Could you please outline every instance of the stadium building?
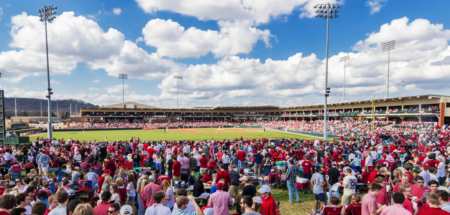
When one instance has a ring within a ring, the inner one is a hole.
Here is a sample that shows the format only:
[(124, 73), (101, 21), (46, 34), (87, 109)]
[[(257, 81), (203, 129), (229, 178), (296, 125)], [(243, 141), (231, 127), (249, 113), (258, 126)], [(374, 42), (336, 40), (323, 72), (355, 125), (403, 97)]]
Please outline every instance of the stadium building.
[[(130, 121), (134, 119), (142, 119), (151, 121), (159, 119), (176, 120), (184, 120), (221, 121), (225, 120), (244, 121), (273, 120), (314, 120), (323, 119), (323, 115), (324, 105), (310, 105), (290, 107), (275, 106), (271, 105), (255, 106), (229, 106), (182, 108), (178, 109), (166, 108), (161, 108), (134, 102), (127, 102), (95, 108), (81, 108), (80, 115), (82, 122), (91, 122), (95, 120), (106, 120), (129, 119)], [(397, 123), (404, 121), (412, 121), (435, 122), (441, 125), (450, 123), (450, 96), (434, 95), (422, 95), (380, 99), (336, 103), (332, 104), (328, 104), (328, 115), (330, 120), (341, 119), (348, 119), (372, 121), (372, 119), (393, 121)], [(375, 112), (371, 113), (374, 108)]]

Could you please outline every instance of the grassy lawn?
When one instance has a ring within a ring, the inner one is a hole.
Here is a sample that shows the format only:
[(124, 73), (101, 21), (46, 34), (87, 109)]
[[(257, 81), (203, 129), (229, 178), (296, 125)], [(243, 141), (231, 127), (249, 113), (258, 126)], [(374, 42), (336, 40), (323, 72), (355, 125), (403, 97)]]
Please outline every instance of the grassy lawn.
[[(246, 139), (273, 138), (291, 138), (312, 139), (316, 138), (295, 134), (274, 131), (258, 132), (249, 132), (245, 129), (237, 129), (225, 128), (220, 131), (237, 131), (240, 133), (195, 133), (173, 132), (164, 132), (164, 130), (117, 130), (95, 131), (85, 131), (85, 134), (81, 131), (74, 131), (54, 132), (52, 136), (58, 139), (64, 138), (65, 139), (71, 138), (75, 140), (89, 141), (103, 141), (105, 137), (110, 141), (130, 139), (132, 137), (137, 137), (143, 140), (149, 140), (153, 141), (164, 140), (209, 140), (213, 138), (217, 140), (221, 140), (231, 138), (240, 138), (241, 136)], [(206, 128), (204, 129), (195, 129), (199, 131), (215, 131), (215, 128)], [(255, 131), (263, 131), (260, 129), (249, 129)], [(46, 133), (40, 136), (46, 138)], [(35, 137), (31, 137), (31, 139), (35, 139)]]

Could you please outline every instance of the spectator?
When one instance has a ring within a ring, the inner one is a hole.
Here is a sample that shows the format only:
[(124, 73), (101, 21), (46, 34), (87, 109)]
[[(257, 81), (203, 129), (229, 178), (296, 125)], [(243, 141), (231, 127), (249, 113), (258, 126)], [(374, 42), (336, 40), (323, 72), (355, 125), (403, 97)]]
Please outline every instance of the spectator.
[(103, 191), (103, 194), (102, 192), (101, 197), (102, 203), (98, 205), (94, 208), (94, 211), (96, 215), (108, 215), (108, 212), (107, 212), (111, 204), (110, 202), (111, 198), (112, 195), (111, 195), (110, 191)]
[(306, 160), (302, 162), (303, 174), (305, 178), (309, 180), (311, 179), (311, 175), (313, 166), (310, 160)]
[[(239, 194), (239, 184), (240, 174), (234, 170), (234, 165), (229, 165), (228, 168), (228, 173), (230, 177), (231, 180), (230, 181), (229, 193), (236, 201)], [(222, 167), (225, 168), (225, 164), (220, 164), (224, 166)]]
[(43, 202), (45, 203), (47, 207), (50, 207), (49, 203), (47, 199), (48, 199), (48, 195), (47, 191), (43, 190), (40, 190), (37, 195), (37, 199), (39, 199), (39, 202)]
[(136, 191), (138, 198), (137, 197), (139, 209), (138, 210), (138, 215), (144, 215), (145, 213), (145, 209), (143, 205), (141, 193), (142, 193), (144, 187), (142, 187), (143, 181), (147, 181), (147, 180), (151, 174), (149, 171), (145, 171), (138, 180), (136, 186), (137, 186)]
[(401, 179), (401, 183), (397, 183), (394, 188), (393, 191), (394, 192), (399, 192), (399, 186), (407, 184), (411, 184), (409, 183), (410, 179), (410, 175), (405, 173), (403, 175), (402, 173)]
[(160, 186), (154, 183), (155, 179), (155, 178), (152, 174), (149, 178), (150, 183), (144, 187), (144, 188), (141, 194), (142, 199), (142, 203), (145, 209), (151, 206), (155, 203), (154, 201), (153, 194), (154, 194), (159, 191), (161, 191), (161, 190)]
[(32, 210), (31, 210), (33, 215), (44, 215), (46, 213), (47, 205), (46, 203), (42, 202), (38, 202), (36, 203), (32, 206)]
[(401, 193), (397, 192), (392, 195), (393, 201), (395, 204), (393, 205), (384, 207), (384, 208), (381, 213), (381, 215), (402, 214), (407, 215), (412, 215), (412, 213), (404, 208), (403, 209), (403, 204), (405, 200), (405, 196)]
[[(189, 201), (188, 204), (183, 211), (188, 214), (196, 212), (196, 209), (193, 203)], [(186, 189), (182, 188), (180, 188), (177, 192), (177, 196), (180, 197), (182, 196), (187, 197), (187, 193)], [(172, 210), (173, 212), (177, 210), (175, 209), (178, 209), (178, 204), (175, 204), (173, 210)], [(178, 197), (177, 200), (178, 202)]]
[(71, 215), (94, 215), (94, 211), (92, 207), (88, 204), (78, 204), (75, 209)]
[(242, 190), (242, 196), (248, 195), (247, 196), (255, 197), (256, 193), (257, 192), (255, 187), (252, 182), (252, 180), (251, 178), (247, 176), (244, 176), (238, 179), (244, 183), (244, 188)]
[(57, 215), (66, 214), (66, 210), (69, 199), (69, 197), (68, 193), (63, 190), (58, 190), (58, 191), (56, 194), (56, 198), (58, 202), (58, 207), (55, 208), (50, 211), (49, 215)]
[(271, 190), (269, 186), (268, 185), (264, 185), (257, 191), (260, 193), (262, 202), (262, 210), (264, 211), (264, 215), (276, 215), (277, 209), (276, 203), (272, 196), (271, 195)]
[[(224, 181), (222, 185), (223, 185), (223, 189), (224, 191), (228, 191), (228, 188), (231, 181), (231, 178), (229, 172), (224, 169), (225, 167), (222, 163), (220, 166), (219, 164), (220, 171), (216, 173), (216, 178), (215, 182), (218, 183), (220, 179), (223, 179)], [(215, 209), (214, 211), (217, 213), (217, 212)]]
[(125, 181), (127, 178), (127, 173), (125, 173), (124, 168), (125, 167), (121, 166), (119, 168), (119, 173), (115, 175), (114, 174), (113, 181), (115, 184), (116, 180), (116, 179), (120, 177), (121, 178)]
[[(220, 214), (229, 214), (228, 207), (229, 204), (230, 206), (233, 202), (231, 197), (229, 193), (223, 191), (223, 189), (224, 185), (221, 183), (217, 183), (216, 185), (217, 191), (213, 194), (210, 197), (209, 201), (208, 206), (212, 207), (215, 213)], [(223, 164), (221, 164), (222, 166), (223, 168)]]
[(243, 215), (259, 215), (259, 213), (255, 212), (252, 207), (253, 205), (253, 200), (251, 196), (245, 195), (241, 197), (241, 200), (240, 204), (241, 208), (241, 213), (244, 212)]
[(413, 197), (417, 197), (417, 199), (415, 200), (418, 206), (418, 213), (420, 214), (424, 209), (424, 204), (422, 200), (423, 195), (425, 191), (431, 191), (431, 189), (430, 188), (425, 186), (424, 182), (424, 178), (421, 176), (419, 175), (415, 177), (416, 184), (415, 184), (411, 186), (412, 192)]
[(328, 169), (327, 174), (329, 176), (328, 183), (329, 187), (328, 200), (329, 201), (331, 196), (335, 196), (339, 198), (340, 195), (339, 192), (334, 191), (336, 190), (331, 189), (333, 185), (339, 182), (340, 172), (337, 167), (337, 163), (333, 161), (331, 166), (332, 167)]
[(297, 167), (298, 166), (294, 165), (294, 161), (292, 159), (288, 161), (291, 166), (288, 169), (286, 173), (287, 187), (289, 191), (289, 202), (292, 203), (293, 203), (293, 193), (294, 193), (296, 197), (296, 201), (299, 203), (300, 202), (300, 198), (298, 194), (296, 183), (297, 183)]
[(370, 191), (366, 194), (364, 196), (362, 200), (362, 204), (361, 213), (364, 215), (376, 215), (380, 214), (382, 210), (387, 206), (385, 205), (381, 206), (380, 208), (378, 207), (377, 198), (383, 188), (380, 184), (376, 183), (375, 183), (371, 185)]
[(448, 201), (449, 197), (449, 193), (447, 191), (443, 190), (439, 190), (435, 192), (438, 195), (439, 199), (439, 207), (443, 210), (447, 212), (450, 212), (450, 202)]
[(356, 177), (352, 175), (352, 169), (350, 168), (348, 168), (344, 171), (346, 172), (345, 175), (342, 185), (344, 188), (341, 204), (342, 205), (348, 205), (351, 201), (351, 197), (356, 193), (356, 189), (357, 181)]
[(0, 211), (0, 214), (5, 215), (26, 215), (26, 209), (24, 208), (16, 208), (12, 209), (8, 214), (8, 212)]
[(446, 211), (439, 207), (439, 198), (437, 194), (435, 193), (430, 193), (426, 195), (427, 203), (428, 204), (430, 208), (425, 210), (420, 213), (420, 215), (446, 215), (450, 214), (450, 213)]
[(171, 209), (165, 206), (164, 203), (165, 196), (166, 194), (162, 191), (160, 191), (155, 193), (154, 198), (155, 204), (152, 206), (147, 208), (145, 214), (146, 215), (170, 215), (172, 214)]
[(174, 205), (174, 194), (172, 186), (171, 186), (169, 181), (165, 180), (162, 183), (162, 187), (165, 194), (164, 202), (164, 206), (165, 206), (172, 210), (172, 209)]
[(46, 212), (45, 215), (48, 215), (50, 212), (52, 210), (57, 207), (58, 207), (58, 201), (55, 195), (50, 195), (52, 196), (48, 197), (49, 207), (48, 207)]
[[(120, 204), (118, 203), (114, 203), (110, 205), (108, 209), (108, 214), (111, 215), (120, 215)], [(128, 205), (124, 205), (124, 207), (126, 206)], [(132, 212), (132, 209), (131, 210)]]
[(360, 204), (361, 197), (357, 194), (353, 194), (351, 197), (351, 203), (346, 207), (344, 211), (344, 215), (350, 215), (355, 214), (354, 211), (355, 206), (358, 207), (358, 206), (361, 207), (361, 202)]
[[(199, 215), (203, 213), (195, 201), (194, 197), (192, 196), (187, 197), (183, 196), (179, 196), (181, 197), (178, 197), (176, 202), (177, 206), (178, 209), (177, 209), (173, 211), (172, 215)], [(189, 213), (187, 213), (183, 210), (187, 208), (188, 204), (188, 202), (190, 202), (194, 205), (195, 209), (195, 212)]]
[(241, 147), (239, 151), (237, 153), (237, 158), (239, 162), (238, 168), (241, 169), (239, 168), (244, 168), (245, 170), (246, 162), (245, 164), (246, 160), (246, 154), (243, 147)]
[(403, 208), (404, 208), (410, 212), (412, 214), (416, 214), (417, 208), (413, 208), (413, 205), (410, 200), (412, 196), (412, 192), (411, 185), (409, 184), (406, 184), (399, 186), (399, 193), (403, 194), (405, 198), (405, 200), (403, 204)]
[(17, 207), (18, 208), (22, 208), (26, 209), (26, 215), (30, 215), (31, 213), (31, 209), (32, 209), (30, 205), (30, 197), (28, 197), (28, 195), (24, 193), (20, 193), (20, 194), (16, 196), (16, 200), (18, 204)]
[(179, 182), (181, 179), (181, 163), (179, 161), (175, 160), (174, 161), (174, 162), (172, 166), (172, 169), (173, 181)]
[(324, 165), (320, 165), (316, 167), (316, 171), (311, 178), (311, 182), (313, 186), (313, 191), (315, 198), (315, 207), (313, 211), (314, 214), (317, 211), (322, 211), (324, 207), (325, 201), (324, 187), (326, 183), (325, 182), (324, 176), (322, 174), (324, 170)]

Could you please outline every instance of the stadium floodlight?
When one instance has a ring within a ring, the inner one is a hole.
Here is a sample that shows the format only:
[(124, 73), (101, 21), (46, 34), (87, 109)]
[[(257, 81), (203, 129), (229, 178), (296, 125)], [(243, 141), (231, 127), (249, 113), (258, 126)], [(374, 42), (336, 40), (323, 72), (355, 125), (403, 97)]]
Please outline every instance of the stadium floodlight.
[(402, 96), (404, 96), (404, 91), (405, 81), (403, 80), (401, 81), (402, 91)]
[(393, 40), (382, 44), (382, 52), (388, 52), (388, 65), (387, 82), (387, 98), (389, 98), (389, 71), (390, 55), (390, 51), (395, 49), (395, 40)]
[(48, 118), (47, 131), (47, 135), (48, 139), (52, 140), (52, 124), (51, 99), (51, 95), (53, 94), (52, 90), (50, 86), (50, 81), (49, 64), (48, 49), (47, 28), (47, 22), (51, 22), (52, 21), (57, 17), (53, 16), (57, 13), (56, 12), (52, 11), (57, 9), (57, 7), (56, 7), (52, 5), (48, 6), (45, 6), (38, 11), (39, 13), (40, 21), (44, 22), (45, 26), (45, 32), (46, 48), (47, 68), (47, 73), (48, 89), (47, 87), (48, 95), (46, 96), (48, 99)]
[(350, 59), (350, 56), (348, 55), (340, 58), (340, 62), (344, 62), (344, 74), (343, 89), (343, 102), (345, 102), (345, 75), (346, 61)]
[(124, 100), (124, 80), (127, 79), (128, 79), (128, 75), (123, 73), (120, 73), (119, 75), (119, 79), (122, 79), (123, 85), (123, 106), (125, 109)]
[[(338, 11), (332, 9), (338, 9), (341, 7), (337, 4), (332, 4), (329, 3), (325, 4), (319, 4), (313, 7), (319, 7), (317, 8), (322, 9), (316, 12), (318, 16), (315, 17), (321, 18), (325, 18), (327, 19), (327, 23), (326, 44), (326, 59), (325, 64), (326, 62), (325, 69), (325, 89), (324, 116), (324, 129), (323, 133), (324, 137), (323, 136), (324, 141), (327, 141), (327, 130), (328, 132), (327, 123), (327, 106), (328, 88), (329, 90), (328, 83), (328, 56), (329, 34), (329, 19), (331, 18), (338, 18), (337, 13)], [(334, 17), (333, 16), (332, 12), (333, 14), (334, 12)]]
[(178, 105), (178, 80), (183, 79), (183, 77), (181, 76), (174, 75), (173, 78), (177, 80), (177, 110), (179, 108)]

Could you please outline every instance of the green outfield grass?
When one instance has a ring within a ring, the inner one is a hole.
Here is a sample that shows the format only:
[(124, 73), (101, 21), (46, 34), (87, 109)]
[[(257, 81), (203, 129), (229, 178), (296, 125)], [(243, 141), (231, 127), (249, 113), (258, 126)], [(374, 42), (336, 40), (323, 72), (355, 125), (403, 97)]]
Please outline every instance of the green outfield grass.
[[(96, 131), (85, 131), (85, 134), (81, 131), (74, 131), (54, 132), (53, 135), (57, 140), (62, 138), (66, 139), (71, 138), (75, 140), (89, 141), (96, 141), (94, 140), (104, 141), (105, 135), (109, 141), (130, 139), (132, 137), (137, 137), (143, 140), (150, 140), (154, 141), (161, 140), (201, 140), (215, 138), (213, 139), (221, 140), (227, 138), (240, 138), (241, 136), (246, 139), (273, 138), (291, 138), (312, 139), (316, 138), (301, 135), (281, 132), (271, 131), (262, 132), (262, 130), (263, 129), (249, 129), (255, 131), (261, 131), (261, 132), (255, 132), (251, 133), (244, 129), (225, 128), (220, 131), (241, 131), (238, 133), (192, 133), (170, 132), (165, 133), (162, 129), (154, 130), (118, 130)], [(204, 129), (196, 129), (200, 131), (215, 131), (215, 128), (206, 128)], [(43, 133), (42, 137), (46, 138), (47, 135)], [(34, 140), (34, 137), (30, 138)]]

